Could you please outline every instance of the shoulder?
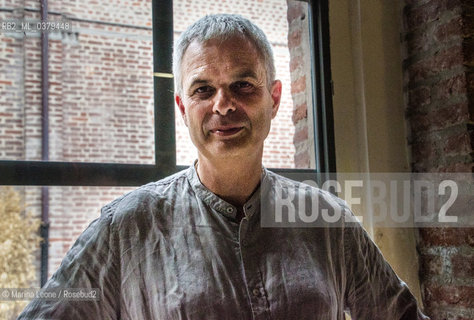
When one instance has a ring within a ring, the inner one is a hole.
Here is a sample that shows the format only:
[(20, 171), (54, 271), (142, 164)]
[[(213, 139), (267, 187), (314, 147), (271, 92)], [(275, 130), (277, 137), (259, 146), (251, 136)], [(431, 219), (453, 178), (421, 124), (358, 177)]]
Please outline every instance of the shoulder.
[(103, 207), (101, 211), (101, 217), (111, 221), (112, 224), (120, 222), (124, 219), (128, 219), (132, 216), (135, 220), (139, 216), (145, 216), (160, 211), (164, 208), (171, 206), (176, 202), (178, 197), (182, 196), (185, 192), (185, 190), (189, 190), (189, 184), (187, 176), (189, 168), (157, 181), (149, 183), (119, 197)]
[(293, 180), (280, 175), (275, 173), (265, 169), (267, 184), (271, 186), (271, 192), (278, 192), (279, 187), (285, 193), (289, 190), (295, 194), (295, 196), (302, 195), (310, 199), (315, 197), (326, 202), (334, 207), (336, 206), (345, 209), (350, 210), (346, 202), (342, 199), (330, 192), (322, 189), (318, 187), (316, 181), (310, 180), (306, 180), (303, 182)]

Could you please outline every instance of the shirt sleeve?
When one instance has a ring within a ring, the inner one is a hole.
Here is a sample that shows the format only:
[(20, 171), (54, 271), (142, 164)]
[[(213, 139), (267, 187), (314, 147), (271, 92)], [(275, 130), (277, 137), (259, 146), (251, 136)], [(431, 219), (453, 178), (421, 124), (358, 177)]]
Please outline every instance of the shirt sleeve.
[[(101, 217), (92, 222), (89, 226), (81, 235), (66, 255), (59, 268), (45, 285), (42, 290), (46, 289), (58, 292), (63, 289), (61, 298), (52, 300), (36, 299), (30, 302), (19, 316), (19, 320), (28, 319), (116, 319), (120, 317), (119, 313), (120, 295), (116, 293), (120, 291), (120, 261), (117, 256), (117, 248), (118, 242), (112, 229), (111, 223), (112, 219), (111, 207), (104, 207)], [(92, 289), (97, 289), (96, 300), (81, 300), (77, 298), (70, 298), (64, 299), (64, 291), (70, 288), (83, 288), (86, 293)]]
[(383, 255), (359, 223), (355, 222), (347, 225), (344, 232), (344, 247), (346, 266), (346, 301), (347, 307), (353, 320), (363, 320), (367, 319), (378, 320), (425, 320), (429, 318), (422, 314), (417, 305), (416, 300), (404, 282), (400, 280), (388, 263), (384, 259)]

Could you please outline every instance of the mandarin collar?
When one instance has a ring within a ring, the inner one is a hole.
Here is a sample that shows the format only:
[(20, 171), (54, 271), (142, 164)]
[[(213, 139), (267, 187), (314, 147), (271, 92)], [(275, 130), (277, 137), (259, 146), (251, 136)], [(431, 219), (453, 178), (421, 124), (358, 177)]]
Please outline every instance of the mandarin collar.
[[(195, 167), (197, 160), (188, 169), (186, 174), (191, 186), (198, 197), (216, 211), (228, 218), (235, 219), (237, 215), (238, 208), (224, 200), (212, 192), (205, 186), (201, 183)], [(260, 193), (267, 188), (262, 188), (265, 184), (268, 175), (266, 169), (263, 167), (260, 185), (251, 196), (249, 200), (243, 205), (243, 209), (246, 216), (250, 218), (256, 212), (257, 212), (260, 206)]]

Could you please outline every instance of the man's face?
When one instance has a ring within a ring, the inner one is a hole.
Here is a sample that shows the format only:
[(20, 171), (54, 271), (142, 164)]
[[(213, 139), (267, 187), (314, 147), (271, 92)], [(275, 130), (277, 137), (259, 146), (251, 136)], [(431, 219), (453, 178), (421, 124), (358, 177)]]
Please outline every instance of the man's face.
[(203, 44), (193, 41), (188, 47), (182, 59), (182, 93), (176, 96), (176, 102), (188, 127), (192, 141), (196, 146), (200, 155), (209, 158), (237, 158), (250, 155), (261, 155), (263, 151), (263, 143), (269, 132), (271, 120), (276, 116), (281, 96), (281, 81), (275, 81), (269, 89), (267, 82), (266, 71), (262, 59), (250, 41), (236, 36), (225, 41), (211, 40)]

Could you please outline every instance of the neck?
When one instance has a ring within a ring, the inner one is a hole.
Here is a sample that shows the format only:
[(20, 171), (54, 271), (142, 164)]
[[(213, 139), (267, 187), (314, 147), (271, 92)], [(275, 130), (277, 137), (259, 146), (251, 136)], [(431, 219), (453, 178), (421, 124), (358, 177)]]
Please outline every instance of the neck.
[(220, 161), (209, 159), (199, 155), (198, 157), (197, 170), (201, 183), (205, 185), (208, 189), (226, 201), (237, 206), (242, 206), (250, 197), (260, 183), (262, 171), (261, 155), (251, 158), (239, 159)]

